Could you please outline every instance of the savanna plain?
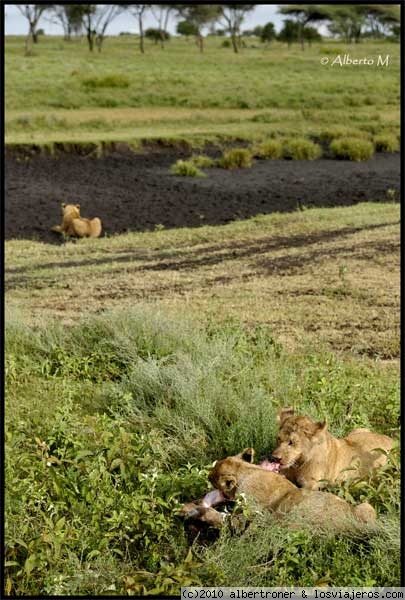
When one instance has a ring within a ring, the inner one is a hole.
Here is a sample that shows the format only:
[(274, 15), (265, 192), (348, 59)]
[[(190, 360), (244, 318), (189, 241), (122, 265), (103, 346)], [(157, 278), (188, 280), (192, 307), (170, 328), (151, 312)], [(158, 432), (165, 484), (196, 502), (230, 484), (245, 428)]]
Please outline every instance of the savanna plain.
[[(182, 503), (202, 496), (209, 488), (207, 474), (213, 461), (252, 445), (259, 455), (268, 455), (275, 446), (277, 410), (287, 405), (320, 421), (327, 417), (332, 434), (340, 436), (363, 426), (399, 439), (399, 207), (396, 189), (387, 188), (378, 201), (326, 208), (298, 207), (295, 211), (261, 214), (219, 225), (167, 229), (157, 222), (155, 229), (52, 244), (36, 239), (6, 239), (6, 413), (5, 432), (6, 520), (5, 593), (9, 595), (115, 595), (178, 594), (183, 585), (334, 586), (400, 585), (399, 451), (378, 474), (333, 489), (352, 504), (368, 500), (378, 512), (377, 531), (368, 535), (337, 535), (304, 527), (292, 530), (241, 501), (237, 509), (249, 517), (250, 527), (236, 534), (226, 526), (214, 544), (190, 546), (178, 514)], [(179, 147), (196, 156), (208, 146), (221, 150), (235, 144), (247, 148), (299, 138), (320, 146), (327, 157), (308, 161), (308, 171), (317, 160), (329, 160), (329, 142), (345, 139), (365, 141), (378, 152), (378, 144), (394, 155), (399, 141), (399, 44), (384, 42), (365, 42), (350, 46), (337, 42), (314, 43), (304, 51), (275, 42), (268, 48), (256, 43), (236, 55), (216, 37), (207, 38), (205, 52), (200, 54), (191, 41), (172, 39), (163, 50), (148, 41), (145, 56), (139, 56), (133, 35), (107, 39), (101, 53), (89, 53), (84, 41), (45, 37), (25, 56), (23, 38), (6, 38), (6, 149), (17, 160), (32, 163), (43, 155), (62, 162), (66, 153), (90, 149), (94, 161), (114, 142), (125, 143), (135, 155)], [(390, 66), (324, 67), (319, 59), (347, 53), (352, 57), (390, 55)], [(41, 212), (36, 218), (47, 223), (49, 217)]]

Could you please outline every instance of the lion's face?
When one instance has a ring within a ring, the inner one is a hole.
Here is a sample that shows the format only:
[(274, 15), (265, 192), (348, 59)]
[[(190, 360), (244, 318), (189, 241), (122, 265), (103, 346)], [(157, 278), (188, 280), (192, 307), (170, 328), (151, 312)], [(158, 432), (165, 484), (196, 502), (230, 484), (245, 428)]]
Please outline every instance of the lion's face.
[(61, 205), (63, 217), (72, 219), (76, 218), (80, 218), (80, 204), (66, 204), (62, 203)]
[(278, 416), (280, 427), (277, 437), (275, 450), (272, 452), (272, 456), (280, 461), (280, 466), (282, 470), (294, 467), (298, 467), (306, 461), (314, 447), (322, 443), (326, 429), (326, 422), (320, 423), (316, 423), (307, 417), (294, 416), (294, 412), (290, 409), (283, 409)]
[(238, 469), (238, 460), (233, 457), (229, 457), (222, 460), (217, 461), (214, 467), (209, 474), (208, 478), (214, 488), (221, 491), (225, 497), (230, 500), (234, 499), (237, 487), (237, 482), (236, 473)]
[(255, 453), (253, 448), (245, 448), (240, 454), (217, 461), (216, 462), (208, 476), (211, 483), (215, 489), (220, 490), (226, 499), (233, 500), (237, 490), (237, 475), (242, 466), (246, 463), (251, 464), (254, 462), (254, 457)]

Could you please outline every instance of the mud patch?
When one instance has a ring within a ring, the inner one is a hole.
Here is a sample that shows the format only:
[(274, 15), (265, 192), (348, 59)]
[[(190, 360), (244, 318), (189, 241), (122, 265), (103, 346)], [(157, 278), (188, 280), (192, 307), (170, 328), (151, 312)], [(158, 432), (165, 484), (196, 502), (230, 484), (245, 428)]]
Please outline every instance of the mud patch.
[(60, 202), (80, 203), (84, 217), (98, 216), (102, 219), (105, 233), (109, 235), (133, 231), (153, 230), (157, 227), (172, 228), (222, 224), (260, 214), (292, 211), (309, 207), (346, 206), (366, 201), (386, 201), (392, 197), (399, 198), (400, 180), (400, 154), (377, 154), (372, 160), (360, 163), (323, 159), (315, 161), (256, 161), (252, 168), (228, 171), (216, 168), (208, 169), (206, 178), (191, 178), (174, 176), (169, 173), (169, 168), (177, 159), (189, 156), (189, 151), (167, 149), (163, 152), (152, 151), (140, 154), (115, 152), (99, 158), (69, 154), (59, 158), (36, 153), (30, 158), (10, 154), (6, 155), (5, 239), (32, 239), (52, 243), (62, 243), (62, 238), (49, 229), (60, 221)]

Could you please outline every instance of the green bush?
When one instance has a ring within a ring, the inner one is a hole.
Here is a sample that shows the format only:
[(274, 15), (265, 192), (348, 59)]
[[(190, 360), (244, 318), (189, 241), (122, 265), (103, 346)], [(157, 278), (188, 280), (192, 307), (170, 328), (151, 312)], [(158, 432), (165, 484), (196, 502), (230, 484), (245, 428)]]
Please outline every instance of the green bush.
[(249, 149), (236, 148), (224, 152), (222, 158), (218, 162), (218, 166), (225, 169), (244, 168), (250, 168), (252, 165), (252, 153)]
[(206, 175), (196, 166), (192, 160), (187, 160), (189, 161), (179, 159), (175, 164), (173, 164), (170, 169), (170, 172), (175, 175), (193, 177), (205, 177)]
[(106, 88), (128, 88), (130, 84), (130, 80), (127, 76), (119, 74), (112, 74), (99, 77), (89, 77), (82, 80), (82, 84), (85, 88), (89, 89)]
[(332, 141), (330, 145), (330, 149), (332, 153), (336, 158), (357, 161), (369, 160), (374, 155), (374, 145), (370, 141), (357, 138), (340, 138)]
[(393, 135), (378, 135), (374, 139), (375, 148), (377, 152), (396, 152), (399, 148), (399, 144), (397, 138)]
[(300, 138), (296, 139), (286, 139), (284, 142), (284, 146), (283, 153), (285, 158), (290, 158), (296, 160), (314, 160), (318, 158), (322, 155), (322, 151), (321, 147), (317, 144), (311, 141), (304, 138)]
[(207, 168), (215, 166), (216, 162), (216, 161), (208, 156), (204, 155), (193, 155), (190, 160), (197, 168)]
[(259, 158), (266, 159), (279, 159), (283, 158), (283, 145), (280, 141), (276, 140), (269, 140), (259, 144), (254, 147), (252, 151), (254, 156)]

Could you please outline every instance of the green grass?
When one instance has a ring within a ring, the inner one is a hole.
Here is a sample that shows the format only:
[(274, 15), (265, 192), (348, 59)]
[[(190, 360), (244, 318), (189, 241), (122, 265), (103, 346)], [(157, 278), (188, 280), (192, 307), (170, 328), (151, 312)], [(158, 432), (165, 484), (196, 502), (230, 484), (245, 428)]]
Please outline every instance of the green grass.
[(221, 158), (217, 161), (217, 165), (221, 168), (225, 169), (246, 168), (250, 168), (252, 165), (252, 153), (249, 149), (239, 148), (234, 148), (224, 152)]
[(338, 138), (333, 140), (330, 144), (330, 149), (333, 155), (337, 158), (346, 159), (356, 161), (361, 161), (370, 159), (374, 153), (374, 147), (373, 143), (367, 140), (363, 140), (358, 138), (352, 138)]
[(296, 138), (294, 139), (288, 139), (284, 140), (284, 146), (283, 153), (286, 158), (290, 158), (296, 160), (314, 160), (321, 157), (322, 153), (321, 147), (317, 144), (309, 140), (302, 138)]
[[(58, 141), (123, 141), (154, 137), (177, 137), (192, 139), (198, 136), (204, 140), (238, 139), (262, 141), (270, 137), (319, 135), (327, 127), (344, 126), (350, 130), (367, 131), (374, 135), (399, 132), (399, 44), (368, 42), (349, 49), (352, 58), (387, 53), (392, 57), (390, 67), (386, 69), (365, 66), (337, 70), (321, 67), (319, 60), (329, 47), (330, 43), (315, 44), (304, 52), (294, 45), (289, 49), (283, 44), (275, 43), (270, 50), (261, 45), (256, 48), (247, 48), (236, 56), (230, 48), (221, 48), (221, 38), (210, 37), (206, 44), (206, 52), (202, 55), (183, 39), (172, 39), (163, 50), (153, 44), (147, 43), (145, 56), (139, 56), (134, 37), (108, 38), (102, 52), (89, 53), (85, 40), (68, 43), (59, 38), (42, 37), (32, 56), (24, 56), (24, 38), (7, 36), (5, 57), (6, 73), (6, 143), (36, 143)], [(341, 44), (341, 52), (347, 51), (346, 45)]]
[(398, 139), (393, 135), (381, 135), (375, 137), (374, 140), (375, 148), (377, 152), (395, 152), (399, 150), (399, 146)]
[(173, 175), (185, 176), (192, 177), (205, 177), (205, 175), (195, 164), (192, 160), (179, 160), (171, 166), (170, 171)]
[[(7, 318), (6, 348), (7, 418), (6, 424), (7, 548), (6, 589), (15, 594), (79, 594), (128, 593), (128, 587), (139, 592), (178, 593), (180, 585), (200, 584), (312, 585), (326, 576), (332, 585), (398, 585), (398, 514), (399, 486), (393, 494), (391, 479), (381, 483), (373, 498), (381, 516), (378, 535), (358, 546), (358, 540), (324, 537), (304, 529), (297, 533), (281, 527), (264, 515), (253, 515), (253, 525), (241, 536), (231, 536), (226, 530), (218, 543), (207, 552), (196, 549), (191, 562), (181, 524), (174, 516), (181, 502), (200, 496), (209, 486), (206, 475), (211, 461), (253, 444), (258, 453), (270, 452), (275, 442), (277, 408), (290, 404), (318, 419), (328, 415), (332, 432), (339, 436), (358, 426), (368, 426), (392, 435), (399, 431), (398, 370), (338, 356), (320, 347), (294, 353), (286, 352), (267, 326), (246, 327), (236, 320), (205, 325), (191, 319), (170, 319), (160, 310), (141, 306), (81, 319), (68, 329), (55, 320), (33, 328), (16, 315)], [(392, 474), (398, 481), (398, 468)]]

